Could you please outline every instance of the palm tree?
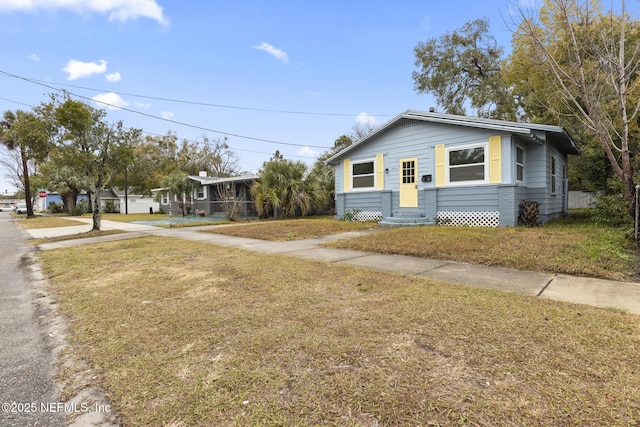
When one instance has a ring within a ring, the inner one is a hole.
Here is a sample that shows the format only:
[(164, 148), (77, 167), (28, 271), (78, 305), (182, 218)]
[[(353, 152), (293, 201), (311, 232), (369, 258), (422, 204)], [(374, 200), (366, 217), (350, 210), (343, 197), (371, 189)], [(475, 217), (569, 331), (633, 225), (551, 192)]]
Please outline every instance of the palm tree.
[(164, 177), (161, 182), (161, 186), (167, 188), (170, 194), (175, 194), (178, 199), (178, 205), (183, 216), (186, 216), (186, 211), (190, 210), (190, 206), (184, 206), (190, 204), (191, 194), (194, 188), (194, 183), (188, 176), (188, 175), (182, 172), (178, 172), (171, 175)]
[(54, 162), (50, 167), (43, 168), (42, 172), (48, 177), (48, 188), (53, 191), (59, 193), (62, 198), (63, 204), (63, 211), (68, 214), (71, 214), (76, 206), (78, 196), (80, 195), (82, 189), (88, 188), (86, 180), (82, 177), (72, 168), (67, 165), (56, 167)]
[(255, 200), (255, 204), (259, 215), (264, 216), (272, 215), (276, 217), (280, 215), (290, 217), (300, 214), (304, 216), (313, 211), (324, 199), (317, 180), (307, 174), (307, 167), (303, 162), (278, 159), (265, 162), (259, 174), (259, 180), (251, 187), (251, 193)]

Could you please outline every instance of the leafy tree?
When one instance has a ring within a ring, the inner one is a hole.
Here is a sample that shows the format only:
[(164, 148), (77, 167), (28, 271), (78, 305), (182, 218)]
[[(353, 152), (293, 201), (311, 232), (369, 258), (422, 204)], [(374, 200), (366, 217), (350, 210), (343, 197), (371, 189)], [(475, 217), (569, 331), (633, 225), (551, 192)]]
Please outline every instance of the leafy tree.
[(113, 175), (124, 169), (125, 166), (132, 163), (132, 141), (139, 139), (140, 131), (136, 129), (126, 130), (121, 121), (114, 125), (107, 124), (104, 119), (106, 114), (103, 110), (98, 110), (80, 101), (74, 100), (67, 96), (61, 97), (52, 96), (51, 102), (44, 104), (37, 108), (38, 112), (50, 122), (55, 130), (53, 137), (55, 144), (54, 152), (56, 156), (61, 156), (74, 171), (79, 176), (83, 177), (87, 192), (90, 196), (93, 224), (92, 230), (100, 230), (101, 225), (100, 206), (100, 192), (108, 186)]
[(436, 98), (437, 104), (447, 113), (465, 115), (467, 107), (473, 108), (477, 116), (512, 120), (516, 120), (516, 109), (514, 100), (508, 87), (503, 83), (501, 62), (504, 49), (498, 45), (495, 39), (489, 32), (489, 21), (485, 19), (477, 19), (465, 24), (459, 29), (440, 37), (421, 42), (414, 48), (415, 64), (418, 69), (412, 73), (415, 88), (418, 93), (432, 93)]
[(519, 92), (527, 94), (529, 110), (539, 105), (558, 117), (563, 117), (569, 114), (579, 121), (579, 125), (593, 137), (606, 157), (613, 172), (623, 184), (623, 193), (630, 210), (634, 207), (635, 182), (638, 165), (638, 112), (640, 108), (640, 82), (637, 77), (640, 70), (640, 22), (631, 18), (626, 11), (624, 0), (620, 1), (620, 14), (610, 10), (603, 14), (599, 1), (559, 0), (546, 0), (539, 14), (521, 9), (518, 31), (514, 38), (514, 58), (529, 69), (519, 68)]
[(191, 197), (194, 187), (194, 182), (190, 179), (186, 173), (180, 171), (165, 177), (161, 180), (161, 186), (167, 188), (170, 194), (175, 194), (178, 200), (178, 205), (181, 212), (182, 216), (186, 216), (191, 208)]
[[(178, 138), (175, 133), (169, 132), (165, 135), (161, 136), (148, 136), (132, 141), (132, 159), (131, 163), (127, 165), (127, 184), (134, 192), (147, 195), (151, 194), (151, 189), (159, 187), (163, 177), (170, 175), (178, 171), (177, 157), (178, 143)], [(114, 177), (114, 185), (124, 187), (124, 168), (119, 174)]]
[(219, 139), (212, 140), (205, 136), (199, 144), (198, 160), (201, 166), (200, 170), (207, 171), (210, 176), (223, 177), (230, 177), (239, 175), (239, 159), (230, 149), (226, 136), (223, 140)]
[(30, 178), (29, 162), (39, 163), (43, 161), (47, 154), (49, 149), (48, 139), (49, 129), (46, 123), (33, 113), (19, 110), (16, 112), (6, 111), (0, 124), (0, 142), (10, 150), (19, 152), (19, 156), (21, 167), (16, 169), (19, 175), (17, 180), (20, 185), (19, 188), (24, 191), (27, 208), (27, 218), (34, 217), (33, 206), (33, 199)]
[(282, 159), (265, 162), (259, 173), (259, 179), (251, 188), (251, 193), (255, 200), (256, 209), (261, 216), (276, 216), (292, 217), (298, 214), (305, 216), (318, 207), (323, 206), (326, 201), (326, 193), (321, 189), (317, 180), (307, 173), (307, 167), (303, 162)]

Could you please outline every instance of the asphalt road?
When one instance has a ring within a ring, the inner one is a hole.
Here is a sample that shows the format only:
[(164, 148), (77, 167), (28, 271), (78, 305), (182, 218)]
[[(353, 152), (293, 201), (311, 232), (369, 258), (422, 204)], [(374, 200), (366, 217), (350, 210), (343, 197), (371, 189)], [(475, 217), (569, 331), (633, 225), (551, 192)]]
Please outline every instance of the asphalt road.
[(68, 424), (63, 412), (57, 412), (55, 403), (59, 402), (58, 390), (52, 379), (53, 369), (53, 358), (47, 346), (48, 333), (39, 325), (37, 310), (32, 301), (33, 279), (31, 271), (27, 268), (29, 247), (25, 246), (24, 242), (28, 236), (21, 228), (12, 223), (10, 213), (0, 212), (0, 403), (2, 407), (0, 411), (0, 426), (63, 426)]

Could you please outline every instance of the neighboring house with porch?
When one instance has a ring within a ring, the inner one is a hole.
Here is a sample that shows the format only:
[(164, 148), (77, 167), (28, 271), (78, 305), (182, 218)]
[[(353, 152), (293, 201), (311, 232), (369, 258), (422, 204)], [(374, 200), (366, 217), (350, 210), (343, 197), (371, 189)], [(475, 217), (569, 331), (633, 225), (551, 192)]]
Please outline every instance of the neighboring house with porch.
[[(190, 197), (191, 201), (190, 213), (203, 216), (227, 216), (227, 212), (235, 211), (237, 217), (244, 218), (258, 216), (255, 208), (253, 199), (250, 193), (250, 189), (254, 182), (258, 179), (258, 175), (245, 175), (233, 177), (208, 177), (206, 172), (202, 172), (197, 176), (188, 176), (196, 184)], [(179, 213), (176, 203), (179, 199), (178, 195), (170, 194), (166, 188), (158, 188), (151, 191), (160, 195), (160, 208), (165, 212), (169, 212), (169, 203), (172, 202), (172, 209), (174, 213)]]
[(459, 224), (489, 226), (517, 226), (521, 202), (525, 200), (539, 203), (539, 220), (543, 222), (568, 214), (568, 178), (567, 173), (568, 155), (578, 155), (579, 151), (573, 139), (562, 127), (476, 118), (428, 112), (408, 110), (392, 119), (367, 136), (329, 158), (326, 163), (335, 167), (336, 218), (353, 217), (361, 220), (374, 219), (388, 225), (421, 224)]

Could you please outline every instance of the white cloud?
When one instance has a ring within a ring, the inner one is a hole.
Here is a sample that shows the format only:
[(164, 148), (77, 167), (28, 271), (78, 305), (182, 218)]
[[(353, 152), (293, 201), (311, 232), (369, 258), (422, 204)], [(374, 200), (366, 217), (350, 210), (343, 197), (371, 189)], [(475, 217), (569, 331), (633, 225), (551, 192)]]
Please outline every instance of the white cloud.
[(117, 82), (121, 80), (121, 76), (119, 72), (114, 72), (116, 73), (107, 74), (105, 77), (108, 82)]
[(38, 62), (40, 61), (40, 59), (35, 53), (30, 55), (29, 54), (28, 59), (29, 59), (33, 61)]
[(129, 106), (129, 102), (125, 100), (119, 95), (115, 93), (111, 92), (96, 95), (91, 99), (101, 108), (106, 108), (110, 110), (118, 109)]
[(145, 103), (138, 101), (134, 101), (134, 106), (138, 108), (150, 108), (151, 106), (151, 104), (149, 103)]
[(79, 13), (93, 12), (103, 14), (109, 14), (109, 21), (116, 21), (125, 22), (129, 20), (134, 20), (140, 17), (152, 19), (165, 26), (169, 24), (168, 18), (164, 15), (162, 7), (154, 0), (26, 0), (4, 0), (0, 2), (0, 11), (15, 11), (32, 12), (44, 9), (46, 10), (67, 9)]
[(299, 149), (296, 154), (299, 156), (306, 157), (315, 158), (318, 156), (318, 152), (315, 150), (309, 147), (306, 146)]
[(286, 53), (280, 49), (277, 48), (270, 44), (264, 42), (259, 45), (251, 46), (255, 49), (264, 51), (270, 54), (284, 63), (289, 63), (288, 57)]
[(173, 112), (163, 111), (161, 113), (161, 117), (164, 119), (172, 119), (174, 117), (174, 113)]
[(83, 62), (72, 59), (68, 62), (66, 67), (61, 70), (68, 73), (67, 80), (75, 80), (81, 78), (89, 77), (94, 74), (101, 74), (106, 72), (107, 68), (107, 62), (104, 60), (100, 60), (99, 63), (91, 62)]
[(374, 116), (368, 114), (364, 112), (361, 112), (356, 118), (356, 123), (364, 125), (377, 126), (379, 123), (378, 119)]

